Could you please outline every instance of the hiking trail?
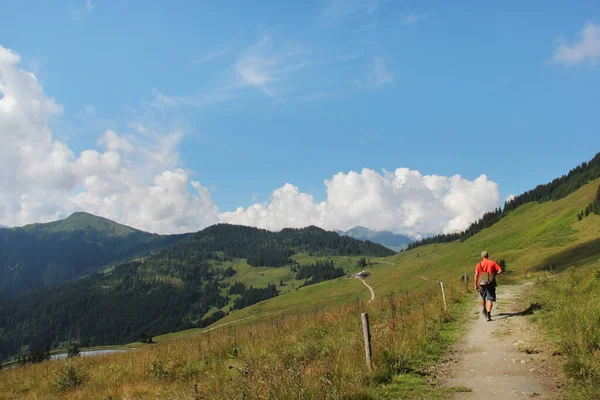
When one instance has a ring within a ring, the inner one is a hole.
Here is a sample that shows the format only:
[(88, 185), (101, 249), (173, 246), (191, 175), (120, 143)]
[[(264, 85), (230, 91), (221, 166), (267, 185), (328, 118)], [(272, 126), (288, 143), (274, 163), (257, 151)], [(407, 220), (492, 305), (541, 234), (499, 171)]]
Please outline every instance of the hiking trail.
[(527, 308), (522, 305), (531, 303), (526, 298), (530, 284), (510, 286), (499, 285), (497, 289), (497, 301), (492, 312), (492, 321), (488, 322), (481, 314), (481, 305), (479, 295), (471, 312), (474, 320), (469, 330), (455, 346), (447, 362), (440, 367), (445, 378), (445, 386), (464, 388), (464, 392), (456, 393), (452, 399), (551, 399), (558, 398), (560, 394), (558, 382), (560, 374), (558, 370), (559, 361), (543, 336), (533, 324), (529, 317), (533, 312), (532, 307)]
[(375, 294), (373, 288), (369, 285), (367, 284), (363, 278), (360, 278), (360, 279), (365, 286), (370, 290), (371, 294), (371, 299), (366, 303), (371, 303), (375, 298)]

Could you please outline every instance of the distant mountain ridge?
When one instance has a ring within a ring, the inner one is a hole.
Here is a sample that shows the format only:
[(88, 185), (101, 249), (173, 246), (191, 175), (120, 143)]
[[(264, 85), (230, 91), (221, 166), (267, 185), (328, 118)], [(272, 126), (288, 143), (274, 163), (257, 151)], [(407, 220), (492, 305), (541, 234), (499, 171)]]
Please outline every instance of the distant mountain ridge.
[(144, 232), (88, 213), (78, 212), (65, 219), (48, 223), (31, 224), (18, 228), (10, 228), (0, 229), (0, 300), (20, 295), (34, 289), (68, 282), (109, 263), (116, 262), (159, 249), (183, 239), (188, 235), (160, 235)]
[[(83, 278), (58, 286), (43, 288), (0, 302), (0, 361), (18, 353), (25, 342), (32, 351), (54, 347), (71, 340), (78, 340), (83, 346), (131, 342), (142, 332), (151, 336), (190, 328), (205, 327), (225, 315), (223, 309), (209, 315), (210, 309), (222, 309), (241, 293), (233, 307), (240, 308), (277, 295), (276, 280), (266, 287), (244, 287), (242, 275), (234, 286), (229, 278), (239, 279), (236, 271), (230, 265), (243, 259), (251, 267), (268, 267), (297, 273), (302, 269), (291, 256), (301, 254), (310, 257), (385, 257), (395, 254), (392, 250), (369, 241), (361, 241), (313, 226), (300, 229), (284, 229), (278, 232), (238, 225), (218, 224), (189, 235), (175, 243), (138, 260), (132, 260), (102, 269)], [(76, 227), (79, 237), (86, 233), (78, 228), (89, 224), (104, 227), (107, 221), (91, 216), (76, 216), (53, 225), (44, 224), (33, 228), (37, 233), (49, 230), (55, 234), (68, 227)], [(131, 228), (111, 224), (106, 229), (120, 236)], [(316, 271), (309, 271), (308, 275), (296, 279), (314, 280)], [(239, 293), (233, 290), (241, 285), (242, 289)], [(316, 267), (325, 268), (324, 261)]]
[(361, 226), (357, 226), (347, 231), (337, 230), (338, 235), (346, 236), (365, 241), (368, 240), (372, 242), (380, 244), (390, 249), (398, 252), (408, 247), (409, 244), (413, 243), (412, 239), (406, 235), (398, 234), (388, 231), (377, 231)]

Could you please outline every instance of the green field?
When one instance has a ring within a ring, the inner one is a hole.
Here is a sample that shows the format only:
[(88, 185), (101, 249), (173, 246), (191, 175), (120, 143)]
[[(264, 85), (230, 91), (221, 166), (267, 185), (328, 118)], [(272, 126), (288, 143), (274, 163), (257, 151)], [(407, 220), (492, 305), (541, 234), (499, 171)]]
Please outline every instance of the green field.
[[(226, 279), (227, 287), (223, 288), (224, 292), (228, 291), (230, 285), (237, 281), (244, 283), (246, 286), (265, 287), (269, 284), (276, 284), (280, 293), (277, 297), (278, 301), (274, 303), (270, 300), (263, 301), (251, 307), (231, 311), (228, 317), (222, 319), (213, 324), (208, 328), (213, 328), (239, 320), (239, 325), (252, 324), (257, 316), (270, 315), (281, 315), (302, 313), (327, 308), (326, 305), (341, 305), (354, 296), (366, 301), (370, 298), (370, 292), (360, 281), (353, 279), (340, 278), (336, 280), (324, 282), (318, 284), (300, 288), (304, 280), (295, 280), (295, 273), (288, 267), (251, 267), (243, 258), (233, 261), (213, 263), (214, 265), (223, 268), (231, 267), (237, 272), (234, 276)], [(364, 257), (338, 256), (321, 257), (304, 254), (298, 254), (290, 257), (300, 265), (308, 265), (323, 260), (333, 260), (336, 267), (342, 267), (346, 273), (354, 273), (360, 270), (357, 266), (358, 261)], [(199, 328), (157, 336), (152, 340), (159, 342), (169, 339), (205, 332), (207, 328)], [(237, 296), (231, 296), (233, 300), (221, 310), (227, 312)], [(318, 293), (320, 297), (307, 302), (306, 297), (312, 297), (311, 293)], [(279, 286), (280, 280), (284, 281), (284, 286)], [(207, 315), (215, 311), (213, 308)]]

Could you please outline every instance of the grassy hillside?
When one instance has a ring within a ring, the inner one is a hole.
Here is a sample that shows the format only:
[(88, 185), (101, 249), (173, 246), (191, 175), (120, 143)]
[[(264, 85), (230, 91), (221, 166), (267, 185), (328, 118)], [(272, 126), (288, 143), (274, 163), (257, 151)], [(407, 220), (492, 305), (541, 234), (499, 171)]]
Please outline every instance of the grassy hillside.
[[(556, 353), (562, 355), (564, 360), (563, 369), (568, 381), (567, 393), (571, 399), (600, 399), (600, 258), (597, 252), (593, 260), (575, 259), (572, 266), (559, 276), (549, 271), (539, 278), (537, 288), (531, 300), (537, 307), (536, 319), (547, 332), (548, 337), (557, 349)], [(559, 258), (566, 261), (570, 254), (563, 254)], [(599, 239), (595, 243), (596, 250), (600, 246)]]
[(83, 213), (75, 213), (66, 219), (49, 223), (28, 225), (21, 228), (4, 229), (0, 230), (0, 300), (8, 299), (38, 288), (50, 286), (70, 281), (84, 274), (95, 271), (99, 267), (173, 244), (186, 237), (186, 235), (170, 235), (164, 236), (143, 232), (94, 215)]
[[(578, 222), (577, 213), (594, 199), (600, 179), (594, 181), (563, 199), (542, 203), (528, 203), (510, 213), (498, 223), (463, 242), (427, 245), (383, 259), (373, 259), (379, 263), (368, 268), (372, 275), (366, 279), (379, 297), (392, 292), (417, 290), (429, 287), (434, 283), (425, 279), (457, 282), (465, 271), (469, 274), (470, 280), (481, 250), (487, 250), (493, 259), (505, 259), (509, 273), (499, 280), (518, 279), (537, 270), (539, 266), (553, 264), (556, 270), (563, 269), (572, 262), (572, 257), (560, 258), (567, 251), (575, 252), (579, 258), (582, 254), (579, 250), (581, 246), (590, 248), (585, 252), (587, 258), (597, 257), (600, 252), (597, 240), (600, 230), (600, 216), (591, 215)], [(330, 308), (358, 298), (362, 300), (369, 299), (370, 293), (360, 281), (339, 279), (333, 281), (298, 290), (232, 313), (213, 325), (219, 325), (252, 316), (254, 320), (283, 313), (301, 313), (309, 310)]]
[[(451, 311), (446, 313), (435, 303), (423, 301), (436, 296), (437, 290), (407, 295), (388, 296), (368, 305), (356, 302), (332, 311), (276, 318), (242, 329), (232, 326), (212, 333), (180, 339), (174, 338), (124, 354), (32, 364), (0, 372), (0, 399), (118, 399), (293, 399), (371, 399), (428, 398), (444, 399), (451, 392), (462, 388), (439, 389), (432, 391), (424, 376), (427, 365), (441, 355), (447, 346), (452, 342), (458, 328), (464, 322), (463, 291), (455, 288), (447, 293)], [(374, 369), (370, 372), (365, 363), (360, 314), (368, 310), (371, 319)]]

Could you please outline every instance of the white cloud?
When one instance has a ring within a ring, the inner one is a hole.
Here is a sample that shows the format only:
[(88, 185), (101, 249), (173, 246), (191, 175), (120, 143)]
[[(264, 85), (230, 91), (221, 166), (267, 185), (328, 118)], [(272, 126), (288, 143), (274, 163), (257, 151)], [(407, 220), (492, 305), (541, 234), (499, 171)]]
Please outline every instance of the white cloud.
[(76, 155), (65, 142), (54, 139), (50, 127), (51, 121), (62, 114), (62, 107), (46, 95), (34, 75), (18, 67), (20, 56), (0, 45), (0, 220), (6, 225), (22, 225), (26, 223), (49, 221), (64, 217), (74, 211), (83, 210), (143, 229), (155, 232), (170, 233), (196, 230), (218, 221), (218, 211), (211, 199), (209, 191), (197, 182), (190, 179), (190, 173), (180, 168), (176, 148), (182, 136), (180, 131), (154, 133), (147, 127), (142, 127), (143, 135), (123, 136), (112, 130), (106, 130), (97, 143), (102, 149), (87, 149)]
[(405, 15), (402, 19), (402, 23), (405, 24), (412, 24), (426, 20), (428, 18), (428, 14), (417, 14), (413, 12), (408, 13), (410, 14)]
[(371, 16), (378, 10), (381, 2), (380, 0), (332, 0), (327, 3), (320, 16), (321, 22), (326, 26), (330, 26), (350, 22), (359, 19)]
[(330, 230), (339, 229), (345, 230), (358, 225), (380, 230), (388, 230), (416, 235), (423, 233), (455, 232), (465, 228), (484, 213), (499, 206), (499, 187), (484, 175), (472, 181), (467, 180), (458, 175), (449, 177), (431, 175), (423, 176), (417, 171), (401, 168), (393, 172), (385, 171), (381, 174), (369, 169), (364, 169), (360, 172), (338, 173), (330, 180), (326, 180), (327, 196), (326, 201), (316, 202), (312, 195), (301, 192), (298, 187), (288, 184), (273, 192), (269, 202), (253, 205), (220, 215), (221, 221), (276, 230), (286, 227), (320, 226)]
[(571, 66), (579, 64), (585, 61), (589, 61), (591, 63), (596, 63), (600, 58), (600, 27), (590, 22), (588, 22), (578, 34), (578, 41), (570, 45), (562, 38), (562, 42), (554, 53), (553, 61), (567, 66)]
[(242, 87), (246, 86), (258, 88), (264, 93), (270, 96), (275, 96), (279, 94), (280, 90), (279, 84), (287, 80), (293, 72), (303, 69), (309, 63), (301, 57), (307, 53), (306, 49), (302, 45), (276, 47), (274, 41), (270, 35), (264, 35), (257, 43), (240, 53), (234, 67), (236, 73), (238, 78), (238, 82), (235, 86)]
[(187, 107), (201, 108), (221, 103), (236, 97), (231, 90), (225, 89), (216, 89), (205, 93), (186, 96), (174, 96), (166, 95), (154, 88), (153, 92), (154, 98), (150, 101), (149, 105), (153, 107), (162, 109), (180, 107), (180, 106)]
[(504, 201), (505, 203), (513, 200), (516, 196), (514, 194), (510, 194), (507, 196), (506, 197)]

